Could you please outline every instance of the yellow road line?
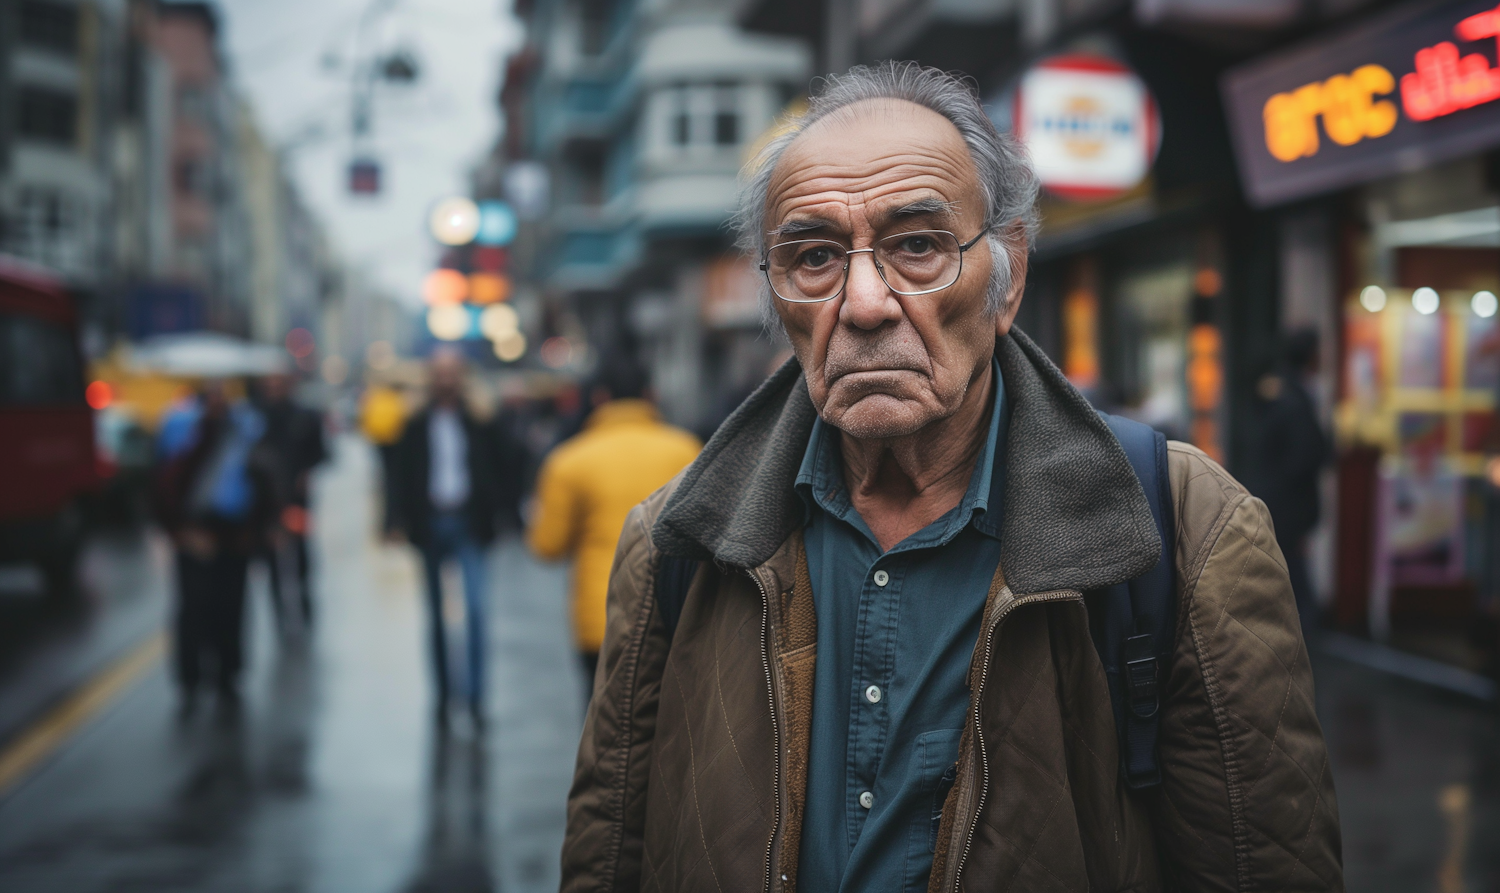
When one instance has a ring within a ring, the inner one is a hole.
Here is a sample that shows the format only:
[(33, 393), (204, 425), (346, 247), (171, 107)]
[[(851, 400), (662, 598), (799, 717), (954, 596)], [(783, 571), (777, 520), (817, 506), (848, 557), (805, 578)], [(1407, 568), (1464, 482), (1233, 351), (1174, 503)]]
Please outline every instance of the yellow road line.
[(66, 741), (70, 736), (122, 694), (141, 676), (161, 659), (166, 651), (167, 639), (164, 632), (158, 632), (76, 690), (65, 700), (22, 733), (0, 753), (0, 794), (4, 793), (21, 780)]

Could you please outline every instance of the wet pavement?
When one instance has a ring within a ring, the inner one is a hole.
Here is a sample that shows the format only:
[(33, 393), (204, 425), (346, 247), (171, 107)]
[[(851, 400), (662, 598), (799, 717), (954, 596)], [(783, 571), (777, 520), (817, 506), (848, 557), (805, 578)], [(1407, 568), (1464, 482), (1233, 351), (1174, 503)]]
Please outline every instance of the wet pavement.
[[(459, 719), (446, 737), (432, 731), (417, 563), (410, 550), (379, 544), (372, 535), (373, 457), (360, 442), (345, 438), (319, 484), (318, 619), (309, 637), (276, 635), (261, 575), (252, 578), (251, 651), (244, 710), (235, 720), (206, 709), (184, 721), (160, 651), (143, 653), (167, 617), (167, 550), (158, 536), (108, 537), (91, 544), (85, 571), (90, 596), (67, 610), (0, 598), (0, 751), (64, 695), (132, 652), (158, 655), (44, 761), (0, 793), (0, 889), (8, 893), (116, 891), (450, 891), (556, 890), (566, 794), (581, 717), (583, 683), (569, 648), (563, 568), (538, 565), (512, 540), (491, 552), (489, 727), (482, 737)], [(1330, 656), (1316, 659), (1320, 705), (1340, 796), (1348, 890), (1470, 892), (1500, 890), (1500, 714), (1493, 708), (1386, 676)]]
[[(273, 628), (263, 578), (252, 577), (251, 648), (243, 711), (235, 721), (206, 709), (183, 721), (165, 662), (159, 661), (38, 769), (0, 797), (0, 891), (522, 891), (556, 889), (566, 793), (582, 712), (582, 680), (568, 643), (563, 568), (537, 565), (512, 540), (492, 550), (490, 726), (482, 738), (461, 720), (446, 737), (433, 733), (416, 562), (409, 549), (378, 544), (371, 535), (373, 458), (357, 441), (343, 440), (334, 466), (319, 482), (318, 618), (309, 639), (280, 640)], [(103, 660), (117, 649), (90, 646), (146, 611), (159, 629), (166, 615), (165, 551), (149, 537), (140, 543), (132, 584), (143, 592), (97, 596), (94, 622), (59, 623), (49, 634)], [(61, 648), (32, 647), (32, 662), (63, 663)], [(0, 681), (0, 692), (31, 676), (24, 661)], [(106, 574), (94, 587), (111, 590), (124, 574)]]

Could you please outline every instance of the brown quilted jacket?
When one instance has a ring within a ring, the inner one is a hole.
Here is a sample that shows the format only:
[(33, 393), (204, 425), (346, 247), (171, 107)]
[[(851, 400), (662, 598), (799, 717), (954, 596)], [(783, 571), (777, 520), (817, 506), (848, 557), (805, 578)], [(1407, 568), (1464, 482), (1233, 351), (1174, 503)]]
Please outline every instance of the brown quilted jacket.
[[(1105, 675), (1090, 636), (1082, 593), (1135, 577), (1156, 562), (1162, 548), (1139, 484), (1107, 426), (1030, 341), (1017, 331), (996, 344), (1012, 414), (1007, 442), (1001, 567), (996, 570), (969, 675), (972, 708), (961, 741), (957, 780), (943, 806), (930, 891), (1343, 890), (1338, 815), (1327, 755), (1314, 707), (1313, 683), (1286, 572), (1265, 507), (1202, 452), (1174, 442), (1169, 449), (1179, 610), (1175, 655), (1165, 675), (1159, 745), (1162, 785), (1134, 792), (1123, 783)], [(791, 487), (814, 416), (805, 386), (793, 361), (750, 398), (682, 476), (634, 510), (621, 537), (610, 582), (607, 633), (569, 801), (563, 891), (792, 891), (796, 890), (816, 655), (815, 617), (800, 533), (802, 510)], [(669, 635), (654, 598), (656, 570), (664, 553), (701, 560), (675, 632)]]

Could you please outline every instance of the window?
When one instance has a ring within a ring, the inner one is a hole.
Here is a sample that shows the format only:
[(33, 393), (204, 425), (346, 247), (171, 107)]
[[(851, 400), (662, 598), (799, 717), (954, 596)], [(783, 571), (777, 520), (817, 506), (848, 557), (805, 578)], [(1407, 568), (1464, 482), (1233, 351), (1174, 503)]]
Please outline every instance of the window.
[(735, 84), (722, 83), (713, 85), (684, 85), (672, 88), (669, 94), (669, 143), (681, 149), (731, 148), (739, 145), (742, 136), (740, 122), (740, 91)]
[(0, 405), (70, 405), (82, 402), (83, 385), (77, 348), (69, 331), (61, 326), (28, 316), (0, 312)]
[(77, 127), (77, 100), (73, 94), (55, 89), (23, 85), (18, 91), (19, 110), (17, 126), (18, 134), (23, 137), (57, 144), (70, 145), (75, 142)]
[(739, 125), (738, 92), (733, 85), (720, 85), (715, 88), (714, 133), (714, 143), (719, 146), (736, 146), (739, 141)]
[(14, 212), (5, 222), (0, 249), (56, 270), (73, 273), (87, 269), (90, 254), (86, 231), (80, 225), (85, 215), (83, 207), (75, 196), (53, 187), (29, 186), (19, 190)]
[(40, 0), (24, 0), (20, 7), (20, 38), (22, 44), (69, 55), (76, 55), (78, 38), (78, 16), (76, 7)]

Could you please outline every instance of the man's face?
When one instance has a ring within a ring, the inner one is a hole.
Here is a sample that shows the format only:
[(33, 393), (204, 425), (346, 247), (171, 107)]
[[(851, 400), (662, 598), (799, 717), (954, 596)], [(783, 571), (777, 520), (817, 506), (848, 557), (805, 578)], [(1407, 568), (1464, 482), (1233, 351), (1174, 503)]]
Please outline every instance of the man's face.
[[(823, 303), (797, 304), (772, 298), (806, 375), (811, 399), (824, 420), (856, 438), (881, 438), (907, 435), (954, 413), (991, 360), (997, 333), (1007, 331), (1019, 297), (1013, 292), (999, 320), (984, 305), (993, 264), (1007, 259), (992, 256), (986, 238), (964, 254), (961, 275), (951, 287), (929, 294), (903, 297), (888, 289), (867, 253), (851, 255), (847, 284), (840, 295)], [(812, 125), (782, 154), (769, 188), (766, 215), (769, 243), (802, 239), (828, 239), (852, 248), (865, 248), (893, 233), (927, 229), (948, 230), (964, 243), (978, 235), (986, 217), (983, 196), (970, 154), (958, 130), (938, 113), (904, 101), (880, 100), (861, 103)]]
[(456, 401), (461, 395), (465, 370), (463, 359), (456, 352), (439, 351), (430, 359), (429, 384), (431, 398), (438, 403), (450, 403)]

